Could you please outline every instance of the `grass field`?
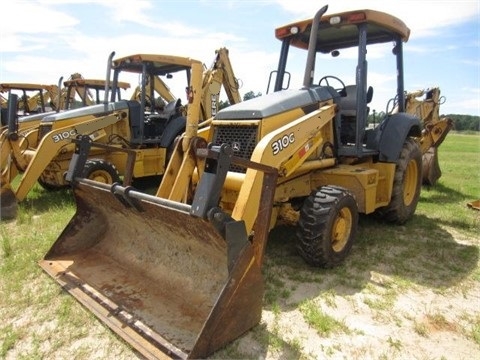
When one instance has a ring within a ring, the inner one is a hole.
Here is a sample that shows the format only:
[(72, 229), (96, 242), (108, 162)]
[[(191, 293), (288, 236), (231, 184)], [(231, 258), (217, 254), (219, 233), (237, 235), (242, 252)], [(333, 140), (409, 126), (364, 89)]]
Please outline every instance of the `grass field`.
[[(466, 203), (480, 198), (480, 135), (451, 133), (447, 137), (439, 152), (443, 176), (434, 187), (424, 187), (415, 216), (404, 226), (393, 226), (381, 223), (369, 217), (361, 217), (357, 240), (347, 261), (337, 268), (329, 270), (310, 268), (295, 252), (295, 229), (287, 223), (273, 230), (269, 237), (264, 266), (266, 289), (261, 323), (241, 338), (210, 358), (290, 359), (480, 359), (480, 212), (469, 208)], [(70, 190), (47, 192), (38, 186), (21, 205), (18, 218), (14, 221), (1, 223), (0, 280), (0, 359), (136, 359), (140, 357), (42, 272), (37, 263), (51, 246), (73, 214), (75, 207)]]

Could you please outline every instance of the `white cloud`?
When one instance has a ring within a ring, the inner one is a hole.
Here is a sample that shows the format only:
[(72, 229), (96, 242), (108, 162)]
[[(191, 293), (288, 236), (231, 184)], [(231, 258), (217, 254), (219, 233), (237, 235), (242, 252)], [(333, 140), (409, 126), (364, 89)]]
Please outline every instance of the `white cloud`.
[(470, 114), (480, 114), (480, 97), (478, 96), (461, 100), (452, 102), (448, 104), (448, 108), (442, 108), (441, 112), (445, 114), (447, 113), (451, 113), (455, 114), (459, 113), (458, 109), (462, 109), (461, 113)]
[(2, 6), (2, 18), (0, 22), (0, 33), (3, 43), (3, 37), (15, 34), (36, 34), (40, 33), (49, 34), (58, 34), (64, 32), (78, 24), (78, 20), (67, 14), (42, 5), (38, 2), (16, 1), (10, 1), (7, 6)]
[[(134, 53), (159, 53), (193, 57), (203, 61), (208, 67), (213, 59), (215, 49), (224, 46), (229, 48), (235, 73), (243, 82), (242, 94), (248, 91), (265, 93), (270, 71), (277, 68), (279, 43), (273, 36), (274, 27), (297, 20), (311, 17), (324, 3), (308, 0), (231, 1), (205, 0), (198, 1), (184, 0), (180, 3), (178, 17), (162, 12), (162, 3), (158, 1), (78, 0), (38, 0), (20, 1), (9, 1), (9, 7), (2, 8), (2, 21), (0, 25), (0, 35), (2, 42), (0, 61), (0, 81), (18, 81), (25, 78), (29, 82), (56, 82), (59, 76), (67, 77), (75, 71), (89, 78), (105, 78), (106, 59), (113, 49), (118, 57)], [(404, 49), (407, 57), (422, 53), (438, 57), (446, 55), (464, 64), (473, 65), (472, 78), (478, 77), (478, 59), (459, 56), (462, 48), (477, 46), (471, 42), (457, 45), (451, 38), (463, 36), (451, 31), (449, 25), (480, 17), (480, 1), (393, 1), (343, 0), (330, 3), (328, 13), (360, 8), (370, 8), (390, 13), (405, 21), (412, 30), (412, 38), (419, 41), (411, 42)], [(395, 69), (393, 61), (390, 67), (379, 67), (374, 63), (391, 57), (390, 48), (371, 46), (369, 50), (369, 82), (376, 87), (372, 108), (384, 108), (395, 86)], [(324, 74), (335, 74), (347, 82), (353, 81), (355, 67), (350, 61), (357, 57), (356, 49), (342, 50), (341, 58), (349, 63), (341, 67), (329, 69), (336, 60), (329, 60)], [(72, 11), (81, 5), (96, 15), (107, 17), (105, 24), (97, 29), (85, 28), (86, 20)], [(304, 67), (304, 56), (291, 52), (288, 63), (296, 66), (291, 69), (293, 81), (291, 87), (301, 86)], [(263, 22), (250, 25), (250, 29), (258, 29), (262, 42), (242, 31), (242, 27), (251, 23), (250, 18), (245, 16), (247, 5), (255, 6), (255, 15), (261, 18)], [(412, 73), (413, 67), (409, 67), (409, 76), (418, 84), (407, 84), (408, 88), (430, 80), (421, 74), (422, 64), (415, 64), (415, 68), (420, 68), (420, 74)], [(185, 6), (198, 12), (198, 21), (188, 21), (182, 12)], [(216, 19), (224, 14), (225, 18), (232, 18), (231, 26), (218, 26)], [(285, 13), (282, 20), (267, 17), (274, 7), (277, 13)], [(423, 41), (427, 36), (432, 36), (431, 41)], [(448, 74), (439, 73), (437, 80)], [(447, 86), (452, 82), (444, 81), (442, 86)], [(456, 90), (444, 88), (443, 93)], [(206, 19), (213, 19), (207, 23), (202, 23)], [(17, 21), (20, 13), (22, 21)], [(439, 45), (439, 38), (444, 42)]]

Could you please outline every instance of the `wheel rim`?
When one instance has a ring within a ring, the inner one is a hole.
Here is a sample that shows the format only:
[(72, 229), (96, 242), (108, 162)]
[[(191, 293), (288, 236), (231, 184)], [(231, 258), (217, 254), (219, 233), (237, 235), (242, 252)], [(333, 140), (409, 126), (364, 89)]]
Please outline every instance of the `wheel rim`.
[(113, 183), (113, 179), (111, 175), (107, 172), (102, 170), (96, 170), (98, 171), (94, 171), (89, 175), (88, 179), (98, 182), (109, 184), (111, 184)]
[(332, 230), (332, 248), (335, 252), (339, 252), (343, 250), (349, 239), (353, 221), (353, 217), (350, 209), (346, 208), (340, 210), (334, 222)]
[(418, 173), (418, 169), (416, 161), (412, 159), (408, 163), (404, 179), (403, 188), (403, 196), (404, 204), (408, 206), (412, 203), (415, 197), (417, 186)]

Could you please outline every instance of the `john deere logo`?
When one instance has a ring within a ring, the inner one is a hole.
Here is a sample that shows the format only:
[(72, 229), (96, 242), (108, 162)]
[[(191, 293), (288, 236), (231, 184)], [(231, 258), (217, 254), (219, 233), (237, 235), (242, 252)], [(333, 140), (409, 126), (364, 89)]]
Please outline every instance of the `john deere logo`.
[(239, 142), (233, 142), (232, 144), (232, 148), (234, 152), (236, 152), (240, 151), (240, 149), (241, 147)]

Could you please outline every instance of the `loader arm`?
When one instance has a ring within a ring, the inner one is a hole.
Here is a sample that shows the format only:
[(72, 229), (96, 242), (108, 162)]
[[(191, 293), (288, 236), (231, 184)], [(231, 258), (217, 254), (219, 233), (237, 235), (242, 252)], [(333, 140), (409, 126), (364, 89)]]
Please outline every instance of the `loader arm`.
[(28, 166), (28, 161), (24, 155), (25, 150), (29, 147), (37, 145), (38, 133), (38, 127), (34, 126), (20, 130), (22, 131), (12, 133), (7, 129), (2, 132), (0, 136), (0, 166), (1, 172), (0, 185), (2, 189), (5, 187), (10, 187), (12, 180), (16, 177), (19, 172), (23, 172)]
[[(333, 130), (332, 120), (335, 115), (335, 105), (325, 105), (319, 109), (300, 118), (268, 134), (258, 143), (251, 157), (251, 161), (279, 169), (279, 177), (288, 177), (305, 162), (308, 158), (326, 139)], [(252, 169), (248, 169), (232, 213), (232, 218), (245, 221), (246, 228), (248, 233), (252, 230), (258, 209), (263, 173)], [(277, 152), (277, 145), (285, 138), (289, 138), (290, 144)]]
[(116, 114), (112, 114), (104, 117), (86, 121), (78, 124), (57, 129), (47, 134), (41, 141), (22, 177), (15, 193), (17, 201), (21, 201), (25, 198), (48, 164), (54, 159), (58, 152), (62, 147), (71, 143), (71, 138), (81, 134), (89, 134), (113, 124), (121, 120), (120, 116)]
[(10, 146), (11, 146), (8, 139), (8, 129), (3, 129), (3, 130), (0, 135), (0, 165), (2, 170), (3, 170), (9, 157), (10, 153)]
[(204, 92), (202, 85), (202, 65), (199, 63), (192, 63), (192, 73), (191, 84), (188, 90), (188, 101), (186, 125), (186, 129), (181, 139), (175, 147), (174, 151), (168, 164), (160, 186), (157, 192), (157, 196), (178, 201), (185, 200), (185, 195), (190, 184), (191, 175), (196, 167), (197, 162), (191, 149), (199, 142), (195, 140), (198, 132), (199, 118)]

